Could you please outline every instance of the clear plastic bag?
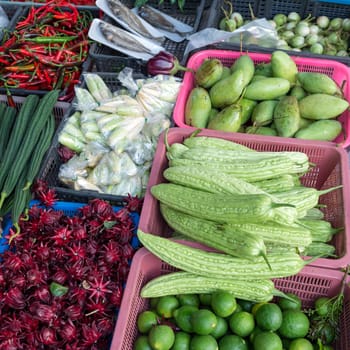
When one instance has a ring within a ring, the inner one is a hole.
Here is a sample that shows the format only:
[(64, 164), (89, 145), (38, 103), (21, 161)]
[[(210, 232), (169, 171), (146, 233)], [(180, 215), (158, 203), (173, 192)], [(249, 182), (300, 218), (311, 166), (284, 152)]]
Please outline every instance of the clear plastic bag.
[(254, 45), (258, 45), (264, 47), (271, 47), (273, 48), (278, 46), (279, 40), (278, 35), (276, 30), (268, 20), (264, 18), (261, 18), (254, 20), (232, 32), (225, 31), (214, 28), (206, 28), (188, 37), (189, 42), (188, 43), (185, 50), (184, 56), (188, 55), (193, 50), (212, 44), (222, 42), (226, 42), (235, 44)]

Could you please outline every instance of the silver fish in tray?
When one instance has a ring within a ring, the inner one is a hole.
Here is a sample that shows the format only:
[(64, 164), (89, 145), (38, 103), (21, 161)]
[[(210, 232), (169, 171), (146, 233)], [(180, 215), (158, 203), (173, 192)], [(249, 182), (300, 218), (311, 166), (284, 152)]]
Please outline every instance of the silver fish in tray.
[(147, 5), (143, 5), (138, 9), (138, 13), (142, 18), (155, 27), (165, 30), (169, 32), (185, 35), (186, 33), (182, 32), (181, 30), (177, 29), (175, 25), (159, 12), (154, 10), (153, 8)]
[(128, 32), (106, 22), (101, 22), (99, 25), (101, 31), (104, 37), (109, 41), (125, 49), (136, 52), (143, 52), (148, 53), (154, 55), (153, 51), (136, 39)]
[(119, 19), (126, 23), (132, 29), (143, 36), (150, 39), (154, 39), (154, 38), (141, 21), (139, 16), (132, 11), (119, 0), (107, 0), (108, 5), (113, 14)]

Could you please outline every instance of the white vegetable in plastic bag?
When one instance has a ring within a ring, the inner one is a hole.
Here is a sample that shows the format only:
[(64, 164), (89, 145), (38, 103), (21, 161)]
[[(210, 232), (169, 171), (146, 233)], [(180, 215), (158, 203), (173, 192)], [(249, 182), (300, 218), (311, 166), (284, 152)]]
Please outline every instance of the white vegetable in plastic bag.
[(151, 138), (141, 133), (141, 134), (126, 146), (125, 150), (129, 155), (133, 162), (138, 165), (142, 165), (144, 163), (148, 161), (152, 161), (154, 155), (155, 149), (155, 145)]
[(142, 134), (150, 138), (158, 138), (160, 134), (171, 126), (171, 123), (167, 115), (162, 114), (164, 113), (156, 112), (158, 113), (149, 114), (147, 117), (146, 122), (142, 130)]
[(90, 142), (86, 145), (84, 150), (80, 156), (85, 158), (87, 161), (87, 165), (90, 169), (94, 167), (98, 164), (105, 154), (109, 152), (109, 149), (107, 148), (102, 144), (98, 142), (94, 141)]
[(76, 100), (74, 101), (73, 106), (79, 111), (85, 111), (94, 110), (98, 105), (98, 104), (94, 98), (87, 89), (82, 88), (77, 86), (74, 87), (74, 88)]
[[(114, 174), (111, 172), (108, 161), (109, 153), (106, 153), (102, 158), (98, 164), (91, 170), (87, 178), (88, 181), (93, 184), (97, 186), (104, 186), (108, 185), (112, 183), (118, 183), (121, 179), (119, 174), (118, 173)], [(113, 178), (114, 175), (114, 180)]]
[(103, 189), (107, 192), (106, 193), (114, 195), (126, 196), (129, 194), (141, 197), (142, 195), (142, 187), (141, 178), (137, 175), (127, 178), (125, 178), (117, 185), (109, 186)]
[(129, 117), (121, 117), (119, 121), (118, 125), (110, 134), (107, 141), (108, 145), (115, 151), (119, 153), (123, 152), (127, 144), (135, 138), (141, 131), (145, 123), (145, 118), (143, 117), (127, 118)]
[(61, 165), (59, 170), (58, 177), (62, 182), (68, 184), (66, 185), (71, 185), (76, 181), (78, 177), (87, 177), (88, 175), (87, 166), (88, 162), (84, 155), (80, 156), (81, 155), (75, 155), (65, 163)]
[(101, 188), (91, 183), (86, 179), (82, 177), (78, 177), (76, 181), (74, 183), (74, 190), (78, 191), (82, 190), (86, 190), (99, 192), (103, 192)]
[(95, 73), (84, 73), (83, 75), (87, 86), (90, 93), (99, 104), (103, 103), (103, 102), (107, 101), (113, 97), (113, 95), (111, 91), (104, 81), (101, 77), (101, 76)]
[(166, 79), (159, 75), (149, 82), (145, 82), (141, 87), (137, 93), (136, 96), (137, 101), (139, 102), (147, 113), (152, 114), (158, 112), (162, 113), (169, 117), (171, 116), (172, 112), (181, 84), (178, 80), (173, 77), (169, 77)]
[(136, 99), (128, 95), (117, 95), (107, 102), (102, 104), (95, 109), (97, 111), (102, 111), (108, 113), (115, 113), (122, 116), (133, 117), (139, 117), (144, 115), (144, 112), (141, 106)]
[(82, 112), (76, 111), (67, 119), (63, 127), (58, 136), (58, 141), (63, 145), (79, 153), (83, 150), (87, 141), (84, 135), (81, 131), (80, 118)]

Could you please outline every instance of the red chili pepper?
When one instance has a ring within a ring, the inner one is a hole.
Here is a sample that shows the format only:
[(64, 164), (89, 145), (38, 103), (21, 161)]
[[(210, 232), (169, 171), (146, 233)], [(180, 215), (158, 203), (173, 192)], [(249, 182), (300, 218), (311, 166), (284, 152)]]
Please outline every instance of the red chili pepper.
[(7, 98), (7, 102), (10, 107), (16, 107), (16, 105), (12, 96), (9, 90), (7, 88), (6, 92)]
[(0, 57), (0, 64), (6, 65), (4, 66), (10, 65), (10, 61), (4, 58)]

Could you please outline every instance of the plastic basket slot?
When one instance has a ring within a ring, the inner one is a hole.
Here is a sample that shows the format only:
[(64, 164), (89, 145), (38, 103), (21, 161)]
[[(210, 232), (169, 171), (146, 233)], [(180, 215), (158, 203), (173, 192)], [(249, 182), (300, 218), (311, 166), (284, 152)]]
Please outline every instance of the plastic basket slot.
[(323, 2), (312, 0), (310, 0), (310, 5), (312, 5), (312, 14), (313, 16), (317, 16), (324, 15), (329, 17), (330, 18), (334, 18), (338, 17), (343, 18), (350, 17), (350, 9), (348, 5), (344, 4), (339, 4), (332, 2)]

